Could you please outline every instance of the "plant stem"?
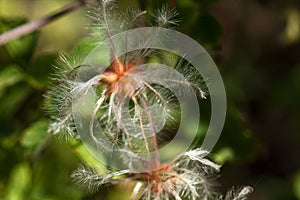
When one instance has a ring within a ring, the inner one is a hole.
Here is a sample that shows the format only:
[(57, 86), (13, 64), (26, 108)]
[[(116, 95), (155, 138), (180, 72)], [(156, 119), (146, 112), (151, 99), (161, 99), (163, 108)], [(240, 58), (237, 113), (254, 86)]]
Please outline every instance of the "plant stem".
[(0, 45), (3, 45), (10, 41), (18, 38), (32, 32), (36, 30), (61, 17), (76, 10), (81, 7), (89, 3), (95, 2), (95, 0), (76, 0), (78, 1), (74, 2), (62, 10), (55, 13), (51, 15), (47, 16), (41, 18), (27, 23), (19, 26), (4, 33), (0, 35)]
[(159, 155), (158, 151), (158, 147), (156, 135), (154, 128), (152, 122), (153, 124), (150, 114), (146, 111), (148, 110), (148, 106), (147, 103), (143, 97), (140, 98), (143, 108), (145, 109), (146, 113), (147, 117), (146, 115), (149, 125), (149, 127), (152, 133), (151, 139), (152, 143), (153, 151), (153, 159), (152, 164), (153, 170), (157, 170), (160, 166)]

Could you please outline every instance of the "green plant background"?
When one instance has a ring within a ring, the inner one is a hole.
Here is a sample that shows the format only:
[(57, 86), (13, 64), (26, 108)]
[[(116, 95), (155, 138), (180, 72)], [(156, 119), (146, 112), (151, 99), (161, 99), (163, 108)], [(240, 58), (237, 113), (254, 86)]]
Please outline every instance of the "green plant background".
[[(251, 199), (278, 200), (300, 199), (300, 130), (299, 126), (300, 118), (300, 2), (296, 0), (277, 1), (269, 0), (254, 0), (250, 1), (232, 0), (171, 0), (167, 2), (171, 7), (175, 6), (179, 12), (181, 21), (178, 30), (199, 41), (209, 52), (217, 64), (222, 75), (226, 87), (228, 102), (227, 118), (223, 132), (212, 154), (213, 159), (224, 165), (216, 189), (222, 192), (234, 185), (250, 185), (255, 189)], [(92, 195), (78, 188), (70, 179), (70, 174), (83, 162), (98, 165), (80, 143), (74, 141), (68, 142), (47, 135), (48, 118), (42, 109), (44, 93), (49, 82), (48, 76), (53, 72), (52, 65), (56, 63), (61, 52), (69, 53), (88, 33), (87, 27), (90, 21), (84, 16), (87, 9), (83, 8), (54, 22), (38, 31), (20, 38), (0, 47), (0, 199), (15, 200), (30, 199), (34, 200), (77, 199), (129, 199), (132, 184), (126, 183), (113, 187), (104, 187), (97, 193)], [(29, 20), (35, 19), (55, 11), (72, 2), (71, 0), (0, 0), (0, 34)], [(133, 4), (140, 5), (145, 9), (152, 10), (164, 2), (147, 0), (135, 1), (123, 0), (116, 3), (120, 5), (120, 11)], [(209, 120), (204, 118), (200, 125), (206, 127)], [(205, 113), (209, 105), (203, 101), (203, 109)]]

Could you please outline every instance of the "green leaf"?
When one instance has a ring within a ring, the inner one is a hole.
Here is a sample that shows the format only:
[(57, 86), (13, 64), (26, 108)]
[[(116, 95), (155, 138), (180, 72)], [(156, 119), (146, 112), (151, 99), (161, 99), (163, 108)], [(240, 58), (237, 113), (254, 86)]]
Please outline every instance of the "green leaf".
[(34, 123), (24, 131), (23, 136), (21, 140), (21, 145), (28, 148), (33, 148), (44, 141), (47, 137), (47, 133), (48, 123), (46, 120), (41, 120)]
[(55, 60), (57, 57), (57, 55), (50, 54), (48, 55), (44, 55), (37, 58), (30, 64), (27, 70), (27, 74), (28, 74), (27, 78), (27, 82), (34, 88), (39, 89), (39, 90), (44, 88), (48, 82), (48, 79), (51, 74), (52, 72), (53, 74), (53, 68), (52, 66), (55, 61)]
[(218, 163), (225, 163), (225, 162), (234, 160), (234, 156), (235, 156), (233, 151), (232, 149), (228, 147), (223, 147), (225, 148), (222, 148), (218, 151), (213, 154), (214, 161)]
[(294, 193), (299, 200), (300, 198), (300, 170), (295, 176), (293, 182), (293, 187)]
[(33, 166), (33, 174), (34, 172), (31, 197), (30, 200), (39, 200), (43, 199), (52, 200), (77, 200), (81, 199), (82, 193), (71, 179), (70, 175), (74, 169), (75, 170), (78, 165), (78, 160), (72, 151), (72, 149), (63, 141), (58, 141), (54, 139), (48, 143), (47, 147), (43, 150), (43, 154), (37, 158)]
[(24, 76), (23, 74), (17, 65), (11, 64), (0, 71), (0, 98), (3, 93), (3, 89), (4, 91), (6, 88), (15, 84), (22, 80)]
[(92, 167), (93, 167), (98, 170), (99, 173), (104, 173), (106, 170), (105, 164), (104, 163), (100, 163), (86, 148), (83, 144), (78, 142), (74, 140), (71, 142), (77, 156), (85, 163)]
[(30, 94), (31, 88), (24, 84), (17, 84), (12, 87), (8, 88), (8, 89), (5, 93), (5, 95), (0, 96), (0, 100), (1, 102), (0, 106), (0, 110), (1, 116), (0, 114), (0, 119), (5, 118), (3, 119), (8, 119), (15, 114), (15, 113), (19, 108), (21, 105)]
[(5, 199), (10, 200), (19, 200), (28, 199), (25, 197), (29, 195), (28, 194), (31, 184), (32, 180), (31, 174), (31, 170), (29, 164), (24, 162), (25, 163), (21, 163), (14, 167), (14, 168), (11, 173), (9, 181), (7, 188), (7, 194)]

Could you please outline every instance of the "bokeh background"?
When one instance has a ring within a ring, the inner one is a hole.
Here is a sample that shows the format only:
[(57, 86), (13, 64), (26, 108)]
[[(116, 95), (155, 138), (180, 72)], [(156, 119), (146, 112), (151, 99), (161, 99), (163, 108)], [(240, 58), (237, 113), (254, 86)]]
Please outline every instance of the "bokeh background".
[[(212, 159), (223, 165), (216, 189), (224, 192), (233, 185), (250, 185), (255, 189), (251, 199), (266, 200), (289, 200), (300, 199), (300, 28), (300, 0), (292, 0), (185, 0), (154, 1), (148, 0), (121, 0), (116, 2), (119, 6), (120, 12), (129, 6), (135, 5), (151, 11), (165, 2), (179, 11), (180, 24), (178, 30), (192, 37), (205, 47), (216, 63), (222, 75), (227, 92), (228, 108), (225, 126), (221, 137), (212, 154)], [(15, 200), (29, 199), (35, 200), (44, 199), (48, 200), (65, 199), (129, 199), (131, 183), (102, 188), (97, 194), (90, 194), (78, 188), (70, 179), (70, 174), (83, 162), (96, 162), (78, 142), (66, 142), (47, 135), (48, 117), (43, 110), (43, 96), (49, 82), (49, 76), (53, 71), (52, 65), (56, 63), (60, 54), (68, 52), (90, 33), (88, 29), (89, 19), (85, 16), (86, 8), (82, 8), (48, 25), (33, 33), (20, 38), (0, 47), (0, 199)], [(49, 14), (61, 9), (76, 0), (0, 0), (0, 33), (26, 22)], [(203, 126), (207, 125), (204, 118)]]

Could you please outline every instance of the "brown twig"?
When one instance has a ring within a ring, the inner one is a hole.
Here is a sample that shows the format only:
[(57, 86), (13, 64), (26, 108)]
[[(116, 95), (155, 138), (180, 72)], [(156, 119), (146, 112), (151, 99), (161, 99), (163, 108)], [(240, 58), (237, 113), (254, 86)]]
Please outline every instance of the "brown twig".
[(18, 38), (34, 31), (44, 26), (58, 18), (76, 10), (81, 7), (89, 3), (95, 2), (95, 0), (77, 0), (77, 1), (71, 4), (65, 8), (51, 15), (47, 16), (41, 18), (27, 23), (19, 26), (0, 35), (0, 46), (5, 44), (10, 41)]

